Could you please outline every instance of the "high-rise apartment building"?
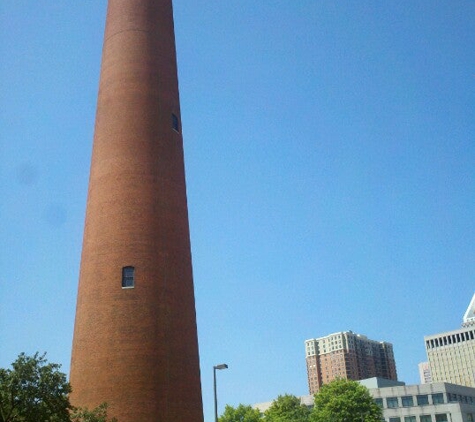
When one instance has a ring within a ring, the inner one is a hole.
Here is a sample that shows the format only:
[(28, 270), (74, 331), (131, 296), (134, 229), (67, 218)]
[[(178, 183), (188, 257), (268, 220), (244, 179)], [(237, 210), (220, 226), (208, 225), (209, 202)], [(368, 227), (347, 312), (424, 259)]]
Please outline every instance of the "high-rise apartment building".
[(428, 336), (424, 337), (426, 350), (430, 367), (432, 382), (448, 382), (470, 387), (475, 387), (475, 295), (474, 295), (464, 316), (461, 329)]
[(110, 416), (121, 422), (203, 422), (203, 417), (192, 267), (185, 180), (183, 145), (176, 62), (172, 0), (109, 0), (107, 14), (83, 243), (70, 374), (72, 388), (71, 401), (74, 406), (93, 408), (103, 402), (108, 402)]
[(347, 331), (332, 334), (315, 339), (310, 339), (305, 341), (308, 384), (310, 395), (318, 392), (322, 385), (328, 383), (337, 378), (360, 380), (368, 378), (377, 377), (393, 380), (397, 380), (397, 375), (392, 343), (369, 340), (366, 336)]

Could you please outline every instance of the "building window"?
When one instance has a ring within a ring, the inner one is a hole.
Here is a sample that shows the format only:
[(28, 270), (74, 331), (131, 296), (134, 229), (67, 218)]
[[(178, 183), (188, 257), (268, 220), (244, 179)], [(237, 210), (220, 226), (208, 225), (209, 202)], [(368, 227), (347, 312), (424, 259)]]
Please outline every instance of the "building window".
[(467, 416), (467, 421), (470, 422), (474, 422), (473, 414), (472, 413), (468, 413)]
[(431, 415), (421, 415), (420, 418), (420, 422), (432, 422), (432, 418)]
[(417, 405), (420, 406), (427, 405), (429, 404), (428, 395), (417, 395)]
[(389, 420), (389, 422), (401, 422), (401, 418), (399, 417), (390, 417)]
[(127, 266), (122, 268), (122, 288), (134, 288), (135, 282), (135, 268), (131, 266)]
[(432, 394), (432, 403), (435, 404), (443, 404), (444, 402), (443, 394), (441, 393), (435, 393), (437, 394)]
[(175, 131), (179, 132), (179, 120), (176, 114), (172, 113), (172, 127)]
[(402, 399), (402, 406), (405, 407), (410, 407), (414, 405), (413, 398), (412, 396), (404, 396), (400, 399)]
[(383, 408), (383, 399), (381, 398), (375, 398), (374, 400), (377, 405), (381, 408)]
[(448, 393), (447, 392), (447, 396), (448, 402), (457, 402), (458, 400), (457, 396), (456, 394)]
[(435, 421), (438, 422), (448, 422), (447, 414), (443, 413), (445, 414), (436, 414), (435, 417)]
[(414, 416), (405, 416), (404, 418), (404, 422), (416, 422), (416, 417)]
[(397, 408), (398, 406), (398, 398), (396, 397), (388, 397), (386, 400), (388, 409), (389, 408)]

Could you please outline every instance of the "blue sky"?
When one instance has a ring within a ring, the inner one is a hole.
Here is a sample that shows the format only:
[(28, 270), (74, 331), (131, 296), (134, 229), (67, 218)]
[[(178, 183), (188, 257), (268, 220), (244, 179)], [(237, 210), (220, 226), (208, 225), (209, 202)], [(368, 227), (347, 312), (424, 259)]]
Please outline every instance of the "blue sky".
[[(212, 421), (212, 365), (225, 362), (230, 368), (218, 374), (220, 405), (268, 401), (283, 393), (307, 394), (303, 340), (349, 329), (394, 344), (399, 379), (418, 383), (417, 363), (425, 359), (423, 336), (458, 328), (475, 288), (475, 53), (475, 5), (474, 1), (404, 0), (395, 1), (245, 0), (176, 0), (174, 6), (186, 167), (205, 415), (207, 422)], [(106, 5), (106, 1), (1, 0), (0, 7), (0, 155), (1, 223), (0, 367), (7, 367), (20, 352), (45, 351), (68, 372)]]

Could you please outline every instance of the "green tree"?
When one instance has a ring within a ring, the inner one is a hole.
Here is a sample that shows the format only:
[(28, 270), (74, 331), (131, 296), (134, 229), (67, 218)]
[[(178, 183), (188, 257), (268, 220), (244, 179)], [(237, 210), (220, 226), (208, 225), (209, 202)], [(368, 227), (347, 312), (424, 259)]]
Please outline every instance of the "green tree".
[(263, 421), (259, 410), (255, 409), (248, 405), (239, 404), (236, 408), (226, 405), (224, 413), (218, 418), (218, 422), (258, 422)]
[(45, 354), (41, 355), (37, 353), (33, 356), (28, 356), (22, 353), (12, 365), (12, 369), (0, 369), (0, 422), (69, 422), (69, 412), (71, 408), (68, 396), (71, 390), (65, 374), (59, 371), (60, 365), (52, 363), (48, 363)]
[[(46, 354), (41, 355), (37, 353), (31, 357), (21, 353), (13, 364), (11, 369), (0, 368), (0, 422), (108, 422), (107, 415), (107, 404), (103, 404), (90, 411), (85, 408), (73, 408), (69, 402), (70, 385), (66, 379), (66, 375), (58, 370), (62, 365), (47, 362)], [(115, 418), (109, 422), (118, 422)]]
[(295, 396), (286, 394), (287, 395), (279, 395), (277, 399), (273, 401), (268, 410), (266, 410), (264, 414), (266, 422), (305, 422), (309, 421), (310, 410), (304, 405), (300, 405), (300, 399)]
[(323, 385), (321, 389), (315, 396), (314, 408), (311, 415), (310, 422), (379, 422), (383, 419), (382, 410), (374, 401), (367, 388), (352, 380), (338, 379), (328, 384)]
[[(71, 422), (108, 422), (109, 420), (107, 414), (107, 404), (103, 403), (91, 411), (86, 408), (75, 408), (71, 416)], [(114, 418), (109, 421), (112, 422), (117, 422), (117, 418)]]

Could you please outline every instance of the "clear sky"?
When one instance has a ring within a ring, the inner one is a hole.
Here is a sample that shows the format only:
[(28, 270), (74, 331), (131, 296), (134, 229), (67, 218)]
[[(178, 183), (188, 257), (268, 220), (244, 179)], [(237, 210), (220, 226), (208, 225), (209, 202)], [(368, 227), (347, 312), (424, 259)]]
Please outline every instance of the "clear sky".
[[(458, 328), (475, 289), (475, 2), (471, 0), (339, 0), (175, 0), (175, 20), (204, 403), (206, 422), (213, 420), (212, 365), (227, 362), (229, 369), (218, 373), (220, 412), (225, 404), (253, 403), (271, 400), (284, 393), (307, 394), (304, 340), (347, 329), (393, 343), (399, 378), (408, 383), (418, 383), (417, 363), (425, 360), (423, 336)], [(68, 373), (106, 4), (106, 0), (0, 0), (0, 191), (1, 238), (0, 275), (0, 367), (7, 367), (20, 352), (48, 351), (49, 361), (61, 363)]]

